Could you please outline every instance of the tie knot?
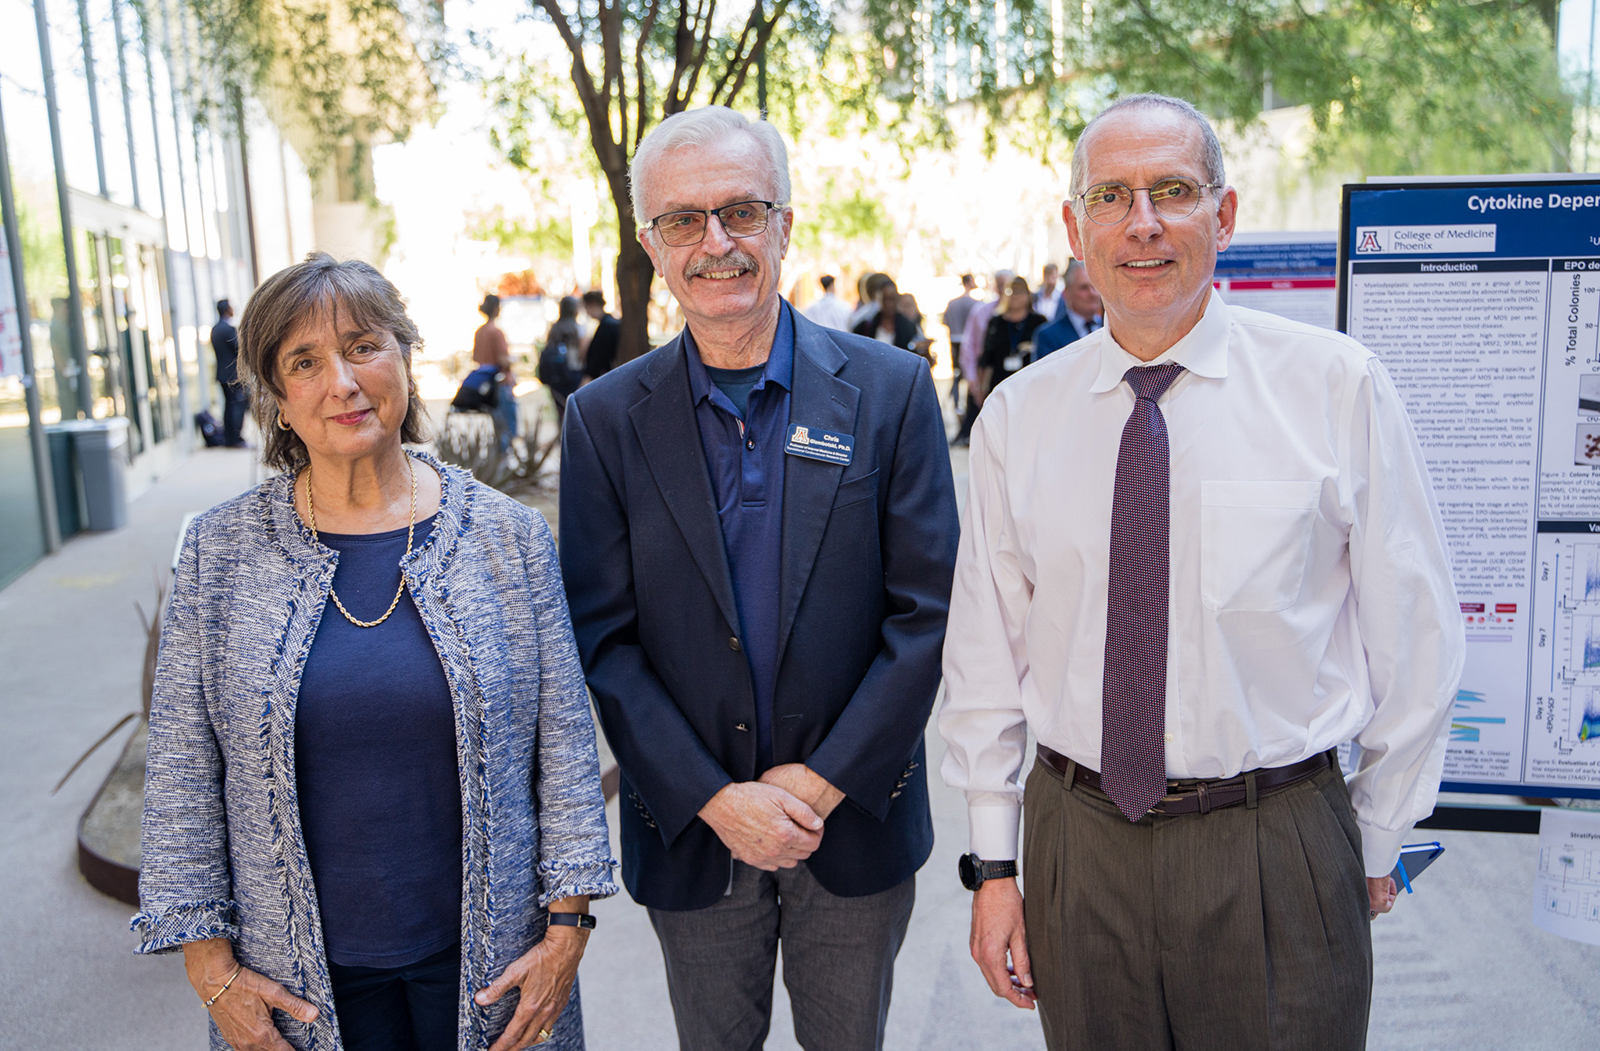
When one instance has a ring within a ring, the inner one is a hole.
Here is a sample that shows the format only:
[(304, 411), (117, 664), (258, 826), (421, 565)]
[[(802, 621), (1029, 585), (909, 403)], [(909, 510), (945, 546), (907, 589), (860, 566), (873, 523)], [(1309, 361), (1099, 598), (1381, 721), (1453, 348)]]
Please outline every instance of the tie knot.
[(1157, 401), (1168, 388), (1184, 370), (1182, 366), (1176, 363), (1170, 362), (1159, 366), (1130, 368), (1123, 376), (1138, 398)]

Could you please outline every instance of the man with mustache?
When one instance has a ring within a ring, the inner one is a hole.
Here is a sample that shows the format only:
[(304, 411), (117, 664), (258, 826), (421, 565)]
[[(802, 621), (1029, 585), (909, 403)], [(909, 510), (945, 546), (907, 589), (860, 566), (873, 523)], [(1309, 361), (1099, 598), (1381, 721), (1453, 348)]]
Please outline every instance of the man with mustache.
[(662, 946), (681, 1048), (703, 1051), (760, 1049), (769, 1029), (776, 955), (781, 945), (798, 1042), (813, 1051), (873, 1051), (881, 1049), (895, 962), (914, 902), (914, 875), (932, 849), (923, 736), (936, 688), (958, 528), (951, 473), (936, 394), (924, 362), (889, 345), (812, 324), (777, 294), (793, 221), (786, 147), (774, 126), (718, 106), (671, 115), (638, 145), (630, 177), (639, 239), (684, 312), (688, 327), (670, 342), (588, 384), (570, 399), (563, 437), (560, 523), (563, 570), (580, 652), (608, 740), (620, 764), (622, 864), (629, 893), (647, 907)]

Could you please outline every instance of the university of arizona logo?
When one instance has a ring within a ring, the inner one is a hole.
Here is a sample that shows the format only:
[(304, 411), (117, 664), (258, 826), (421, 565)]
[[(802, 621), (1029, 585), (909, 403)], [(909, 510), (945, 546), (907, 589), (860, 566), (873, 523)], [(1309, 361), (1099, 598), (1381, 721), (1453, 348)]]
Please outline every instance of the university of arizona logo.
[(1383, 250), (1378, 240), (1376, 229), (1369, 228), (1358, 231), (1360, 239), (1356, 251), (1360, 253), (1380, 252)]
[(808, 427), (799, 424), (795, 428), (792, 440), (795, 444), (804, 445), (810, 444)]

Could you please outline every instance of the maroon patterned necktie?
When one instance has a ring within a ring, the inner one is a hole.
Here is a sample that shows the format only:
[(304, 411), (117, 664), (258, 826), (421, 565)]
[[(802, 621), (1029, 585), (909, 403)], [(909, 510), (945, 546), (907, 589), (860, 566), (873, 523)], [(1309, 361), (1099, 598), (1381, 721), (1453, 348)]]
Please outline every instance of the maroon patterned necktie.
[(1102, 787), (1130, 821), (1137, 822), (1166, 793), (1165, 700), (1167, 675), (1170, 544), (1170, 473), (1168, 432), (1157, 401), (1184, 369), (1170, 362), (1160, 366), (1129, 369), (1124, 377), (1136, 395), (1136, 404), (1122, 432), (1117, 465), (1111, 523), (1107, 628), (1103, 683)]

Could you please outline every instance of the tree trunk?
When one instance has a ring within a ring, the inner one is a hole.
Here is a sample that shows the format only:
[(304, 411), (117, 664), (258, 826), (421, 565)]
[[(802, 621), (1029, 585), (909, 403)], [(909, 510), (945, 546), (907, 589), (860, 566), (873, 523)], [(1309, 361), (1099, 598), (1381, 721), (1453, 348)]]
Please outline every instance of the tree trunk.
[(618, 294), (620, 326), (617, 365), (635, 358), (651, 350), (648, 333), (648, 310), (654, 272), (650, 259), (635, 237), (631, 236), (632, 223), (621, 227), (620, 245), (616, 265), (616, 285)]

